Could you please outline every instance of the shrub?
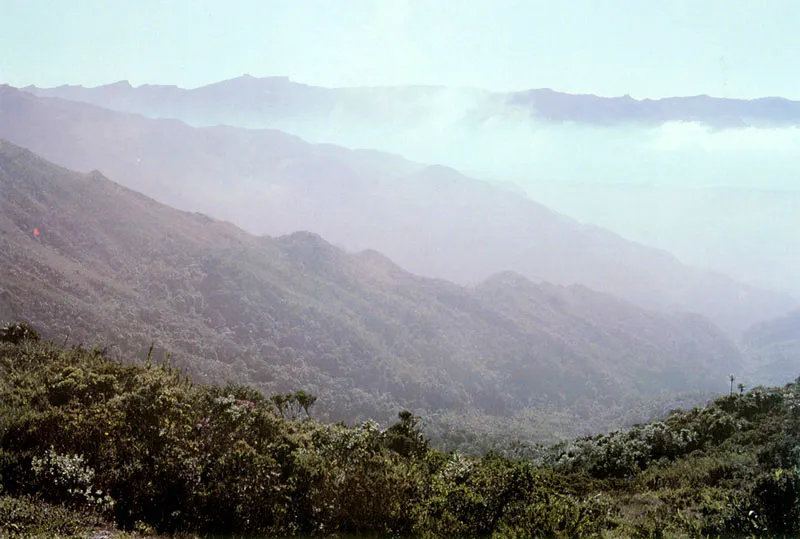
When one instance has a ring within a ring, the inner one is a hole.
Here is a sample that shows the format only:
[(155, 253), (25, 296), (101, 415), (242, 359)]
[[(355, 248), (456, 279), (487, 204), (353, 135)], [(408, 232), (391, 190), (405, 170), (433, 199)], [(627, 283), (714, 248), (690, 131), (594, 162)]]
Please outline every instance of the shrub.
[(61, 505), (54, 505), (29, 497), (18, 497), (0, 496), (0, 536), (12, 539), (51, 538), (55, 537), (70, 538), (85, 538), (91, 530), (101, 523), (97, 517), (71, 509)]
[(57, 501), (70, 502), (78, 506), (86, 505), (102, 511), (108, 511), (113, 507), (114, 503), (110, 496), (93, 486), (95, 473), (93, 469), (86, 465), (82, 455), (67, 455), (56, 453), (51, 446), (42, 457), (33, 457), (32, 462), (32, 469), (42, 492)]
[(18, 344), (24, 341), (40, 341), (40, 336), (31, 325), (25, 322), (18, 322), (4, 325), (5, 326), (0, 327), (0, 342), (5, 342), (13, 344)]
[(751, 493), (752, 517), (763, 531), (780, 536), (796, 537), (800, 532), (800, 474), (796, 469), (779, 469), (759, 477)]

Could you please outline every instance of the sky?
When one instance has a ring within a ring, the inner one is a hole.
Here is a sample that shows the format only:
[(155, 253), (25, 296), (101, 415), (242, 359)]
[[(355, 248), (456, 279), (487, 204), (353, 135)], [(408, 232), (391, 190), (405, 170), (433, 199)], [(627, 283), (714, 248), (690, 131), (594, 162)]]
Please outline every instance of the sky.
[(262, 76), (285, 75), (296, 81), (329, 87), (419, 84), (478, 87), (501, 92), (546, 87), (566, 92), (642, 98), (704, 94), (744, 98), (779, 96), (800, 100), (800, 71), (795, 67), (800, 51), (800, 2), (773, 0), (267, 0), (0, 0), (0, 82), (17, 86), (75, 84), (94, 86), (126, 79), (135, 85), (150, 83), (195, 87), (242, 75)]

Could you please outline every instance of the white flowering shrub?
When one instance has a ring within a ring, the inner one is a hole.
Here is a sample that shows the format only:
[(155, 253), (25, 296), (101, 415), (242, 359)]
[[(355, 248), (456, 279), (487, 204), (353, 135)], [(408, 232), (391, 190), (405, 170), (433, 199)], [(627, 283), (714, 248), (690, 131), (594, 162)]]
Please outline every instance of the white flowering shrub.
[(69, 455), (57, 453), (52, 447), (46, 451), (43, 457), (33, 457), (32, 462), (32, 470), (44, 489), (64, 501), (68, 501), (80, 505), (88, 505), (103, 510), (107, 510), (113, 507), (114, 502), (110, 496), (99, 489), (92, 487), (95, 474), (94, 470), (86, 464), (82, 455)]
[(458, 452), (454, 452), (450, 456), (440, 472), (441, 479), (447, 482), (460, 483), (464, 481), (470, 474), (473, 468), (474, 464), (473, 460), (466, 456)]

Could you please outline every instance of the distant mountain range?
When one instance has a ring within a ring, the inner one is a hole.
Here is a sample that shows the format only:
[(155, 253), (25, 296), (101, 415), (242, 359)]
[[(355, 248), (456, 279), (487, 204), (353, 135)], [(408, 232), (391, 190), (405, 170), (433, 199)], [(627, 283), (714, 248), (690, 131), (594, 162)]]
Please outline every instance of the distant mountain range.
[(630, 242), (608, 231), (579, 223), (552, 211), (511, 190), (472, 180), (447, 167), (423, 165), (375, 151), (354, 151), (330, 145), (314, 145), (275, 130), (250, 130), (228, 127), (196, 128), (175, 120), (146, 118), (61, 99), (40, 98), (5, 85), (0, 88), (0, 136), (28, 148), (65, 167), (86, 171), (98, 168), (121, 184), (180, 209), (203, 212), (215, 218), (227, 220), (254, 233), (278, 235), (306, 229), (318, 233), (328, 241), (352, 251), (376, 249), (415, 274), (475, 284), (498, 272), (515, 271), (531, 279), (563, 285), (578, 284), (623, 298), (648, 309), (691, 311), (706, 315), (729, 331), (739, 331), (756, 322), (778, 316), (797, 306), (791, 298), (737, 283), (724, 276), (685, 266), (667, 253)]
[(495, 94), (476, 89), (423, 86), (359, 88), (323, 88), (296, 83), (285, 77), (256, 78), (245, 76), (193, 89), (148, 85), (133, 87), (125, 81), (100, 87), (63, 86), (46, 89), (29, 87), (24, 90), (35, 95), (65, 98), (156, 118), (176, 118), (195, 126), (226, 125), (249, 128), (275, 128), (310, 141), (387, 151), (421, 162), (448, 165), (472, 177), (514, 186), (548, 207), (580, 221), (613, 230), (628, 239), (668, 251), (687, 264), (719, 272), (752, 285), (784, 291), (799, 298), (800, 241), (794, 231), (800, 228), (800, 195), (796, 180), (800, 142), (800, 102), (779, 98), (743, 100), (700, 96), (636, 100), (629, 97), (604, 98), (592, 95), (572, 95), (544, 89)]
[(291, 81), (288, 77), (256, 78), (247, 75), (190, 90), (168, 85), (145, 85), (134, 87), (126, 81), (95, 87), (65, 85), (52, 88), (24, 87), (25, 91), (41, 96), (62, 98), (90, 103), (113, 109), (160, 117), (177, 117), (197, 125), (230, 124), (267, 128), (269, 122), (285, 116), (314, 116), (333, 113), (404, 121), (423, 117), (428, 105), (456, 106), (471, 102), (475, 120), (503, 110), (509, 114), (522, 109), (540, 119), (557, 122), (577, 122), (601, 126), (629, 123), (657, 124), (671, 121), (703, 123), (713, 127), (770, 126), (800, 125), (800, 102), (777, 97), (745, 100), (713, 97), (706, 95), (637, 100), (630, 97), (604, 97), (563, 93), (546, 88), (504, 93), (491, 92), (474, 89), (431, 86), (340, 88), (315, 87)]

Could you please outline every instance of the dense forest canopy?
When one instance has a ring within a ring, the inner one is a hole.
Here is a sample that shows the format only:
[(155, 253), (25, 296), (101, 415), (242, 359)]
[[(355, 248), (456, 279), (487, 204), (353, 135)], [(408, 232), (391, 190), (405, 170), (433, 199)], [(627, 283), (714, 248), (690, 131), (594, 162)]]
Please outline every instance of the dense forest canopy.
[(375, 251), (348, 253), (307, 231), (280, 237), (257, 237), (203, 215), (177, 211), (118, 185), (98, 173), (81, 174), (58, 167), (13, 144), (0, 141), (0, 249), (0, 308), (41, 328), (49, 339), (109, 347), (109, 353), (127, 361), (142, 360), (152, 343), (156, 358), (171, 352), (174, 361), (201, 381), (246, 383), (268, 394), (304, 389), (320, 397), (318, 416), (334, 420), (390, 422), (400, 408), (413, 408), (426, 417), (432, 438), (475, 453), (495, 446), (488, 438), (550, 442), (648, 420), (673, 408), (704, 402), (713, 390), (724, 390), (729, 372), (741, 373), (745, 363), (733, 340), (704, 317), (690, 313), (653, 311), (579, 285), (565, 286), (537, 283), (512, 272), (500, 273), (473, 287), (413, 275)]

